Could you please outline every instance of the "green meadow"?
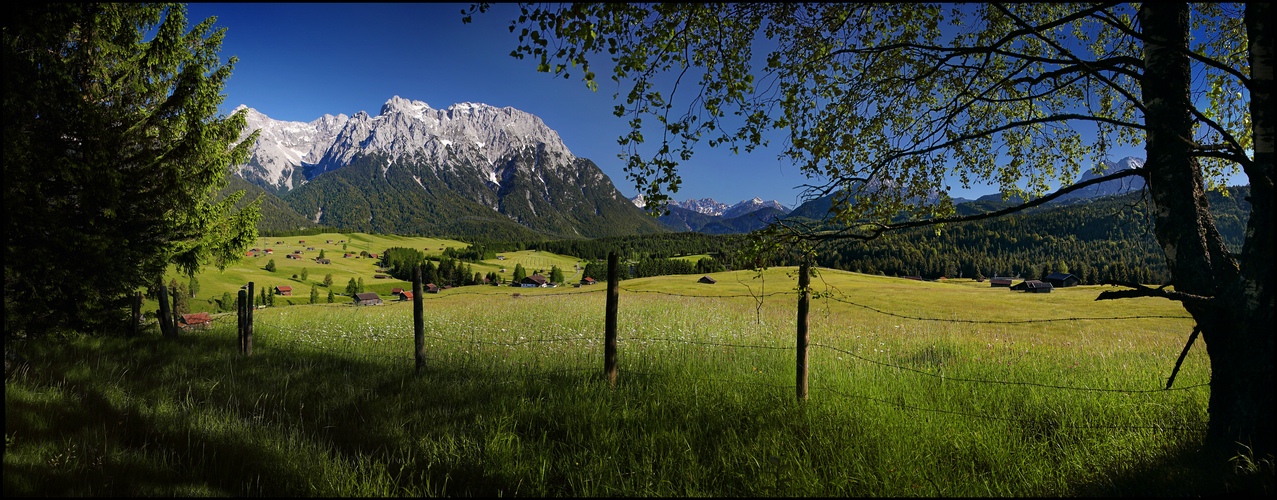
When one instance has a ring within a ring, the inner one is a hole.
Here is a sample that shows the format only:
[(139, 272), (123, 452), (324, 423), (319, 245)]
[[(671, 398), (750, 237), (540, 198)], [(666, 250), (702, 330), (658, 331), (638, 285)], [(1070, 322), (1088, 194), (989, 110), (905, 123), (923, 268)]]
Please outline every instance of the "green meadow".
[[(311, 286), (317, 288), (321, 302), (326, 302), (328, 289), (322, 284), (326, 275), (331, 274), (336, 303), (351, 301), (344, 291), (350, 279), (363, 279), (366, 290), (378, 293), (385, 300), (395, 300), (390, 295), (394, 288), (411, 289), (411, 282), (387, 277), (377, 279), (377, 259), (361, 256), (361, 251), (380, 256), (389, 247), (407, 247), (421, 250), (428, 256), (440, 260), (445, 248), (464, 249), (470, 245), (460, 241), (434, 238), (356, 233), (326, 233), (317, 235), (278, 237), (259, 237), (253, 248), (259, 249), (255, 256), (247, 256), (221, 270), (209, 265), (197, 276), (199, 290), (189, 302), (190, 312), (218, 312), (217, 300), (228, 292), (234, 298), (243, 285), (253, 282), (257, 290), (288, 286), (292, 288), (292, 297), (276, 296), (276, 306), (308, 304)], [(540, 251), (528, 250), (501, 254), (504, 259), (490, 259), (477, 263), (470, 263), (473, 271), (484, 275), (495, 271), (506, 281), (510, 280), (516, 264), (522, 264), (530, 275), (537, 270), (543, 270), (547, 277), (552, 266), (560, 266), (568, 283), (578, 282), (582, 275), (576, 264), (585, 265), (578, 258)], [(164, 279), (167, 284), (171, 279), (187, 284), (186, 277), (171, 269)], [(153, 313), (159, 305), (152, 296), (144, 301), (144, 310)], [(321, 251), (331, 264), (316, 263)], [(301, 259), (292, 259), (285, 256), (301, 250)], [(275, 265), (274, 273), (265, 269), (272, 260)]]
[(614, 387), (603, 376), (605, 284), (551, 289), (462, 287), (424, 298), (424, 317), (426, 368), (414, 371), (413, 307), (408, 301), (361, 307), (344, 303), (267, 308), (256, 312), (253, 355), (238, 354), (234, 315), (218, 315), (213, 327), (164, 340), (152, 329), (140, 338), (75, 337), (20, 346), (30, 362), (6, 374), (4, 494), (15, 495), (117, 496), (1063, 496), (1186, 495), (1268, 491), (1272, 471), (1256, 465), (1220, 471), (1201, 464), (1196, 451), (1207, 417), (1209, 368), (1202, 344), (1191, 349), (1170, 391), (1163, 388), (1193, 323), (1174, 302), (1152, 298), (1096, 302), (1100, 287), (1063, 288), (1049, 294), (1024, 294), (969, 281), (925, 282), (821, 269), (810, 308), (809, 399), (796, 398), (796, 283), (793, 268), (775, 268), (762, 272), (715, 272), (716, 284), (697, 284), (693, 275), (624, 280), (619, 297), (618, 376)]

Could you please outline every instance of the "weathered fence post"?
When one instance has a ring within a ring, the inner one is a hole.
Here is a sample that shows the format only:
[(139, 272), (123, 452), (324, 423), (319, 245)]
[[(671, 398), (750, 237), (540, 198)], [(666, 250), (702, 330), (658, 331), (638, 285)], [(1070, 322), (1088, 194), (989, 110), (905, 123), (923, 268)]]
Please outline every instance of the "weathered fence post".
[(796, 343), (797, 347), (796, 368), (796, 393), (798, 400), (803, 401), (808, 400), (808, 358), (809, 324), (808, 320), (809, 302), (809, 264), (805, 261), (800, 265), (799, 276), (799, 296), (797, 318), (797, 330)]
[(171, 309), (172, 313), (171, 324), (170, 322), (172, 336), (176, 337), (179, 332), (179, 328), (178, 326), (180, 322), (181, 314), (178, 306), (180, 301), (178, 290), (175, 289), (171, 297), (172, 303)]
[(619, 294), (618, 257), (616, 252), (609, 252), (608, 259), (608, 284), (606, 300), (605, 333), (605, 374), (611, 386), (615, 386), (617, 374), (617, 347), (616, 343), (617, 331), (618, 300)]
[(413, 299), (414, 321), (415, 368), (418, 373), (424, 370), (426, 364), (425, 359), (424, 322), (422, 287), (422, 273), (420, 264), (414, 266), (413, 275)]
[(161, 284), (159, 288), (159, 294), (158, 299), (159, 305), (158, 318), (161, 332), (164, 337), (168, 337), (172, 336), (173, 325), (169, 324), (172, 322), (172, 316), (170, 312), (170, 308), (167, 289), (166, 285)]
[(253, 331), (254, 327), (253, 322), (255, 306), (254, 301), (254, 292), (255, 286), (254, 282), (248, 282), (247, 299), (246, 303), (247, 307), (244, 347), (244, 354), (250, 357), (252, 353)]
[(242, 356), (246, 351), (247, 301), (246, 297), (247, 293), (245, 289), (240, 289), (238, 293), (237, 308), (237, 336), (239, 351)]
[(132, 308), (132, 317), (131, 315), (132, 323), (129, 332), (129, 336), (133, 337), (137, 336), (141, 321), (142, 292), (139, 291), (134, 293)]

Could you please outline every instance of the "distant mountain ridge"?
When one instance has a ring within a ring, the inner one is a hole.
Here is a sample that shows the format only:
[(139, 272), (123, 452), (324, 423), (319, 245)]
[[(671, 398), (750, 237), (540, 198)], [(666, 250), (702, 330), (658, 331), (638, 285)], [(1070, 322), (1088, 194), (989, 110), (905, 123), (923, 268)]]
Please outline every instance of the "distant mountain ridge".
[[(704, 232), (708, 234), (725, 234), (749, 232), (758, 229), (790, 212), (788, 208), (776, 200), (764, 201), (759, 196), (730, 205), (720, 202), (712, 198), (692, 199), (681, 201), (671, 201), (668, 206), (669, 214), (658, 215), (658, 220), (667, 227), (676, 231)], [(641, 193), (629, 200), (638, 208), (646, 208), (646, 198)]]
[(592, 161), (574, 156), (555, 132), (536, 116), (513, 108), (463, 102), (438, 110), (422, 102), (393, 96), (375, 117), (361, 111), (353, 116), (325, 115), (311, 122), (280, 122), (248, 107), (245, 137), (253, 130), (262, 130), (248, 162), (235, 168), (236, 175), (276, 195), (314, 224), (356, 230), (410, 234), (462, 231), (458, 236), (491, 236), (532, 233), (558, 238), (589, 238), (625, 234), (644, 234), (667, 230), (631, 204)]

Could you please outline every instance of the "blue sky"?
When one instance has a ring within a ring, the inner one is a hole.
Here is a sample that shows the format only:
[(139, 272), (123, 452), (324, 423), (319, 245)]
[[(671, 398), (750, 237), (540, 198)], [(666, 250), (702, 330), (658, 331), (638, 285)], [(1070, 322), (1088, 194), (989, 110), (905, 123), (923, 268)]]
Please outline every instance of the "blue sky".
[[(239, 58), (225, 91), (224, 113), (242, 103), (278, 120), (311, 122), (324, 114), (378, 113), (382, 104), (393, 96), (423, 101), (438, 109), (463, 101), (513, 107), (536, 115), (559, 134), (573, 154), (594, 160), (626, 197), (638, 192), (625, 176), (616, 138), (627, 131), (626, 121), (613, 115), (615, 83), (602, 79), (598, 92), (590, 92), (575, 74), (569, 81), (536, 71), (532, 60), (518, 60), (508, 55), (519, 40), (507, 27), (518, 12), (516, 4), (496, 4), (488, 13), (475, 15), (471, 24), (462, 24), (460, 11), (470, 4), (408, 3), (362, 4), (330, 3), (189, 3), (187, 20), (192, 25), (214, 15), (218, 26), (228, 28), (220, 54)], [(684, 183), (674, 199), (711, 198), (730, 204), (756, 196), (794, 207), (807, 178), (786, 160), (778, 159), (778, 146), (738, 155), (701, 144), (692, 160), (680, 167)], [(959, 190), (950, 194), (971, 199), (997, 190), (974, 185), (972, 191)], [(1143, 158), (1142, 149), (1128, 153)]]

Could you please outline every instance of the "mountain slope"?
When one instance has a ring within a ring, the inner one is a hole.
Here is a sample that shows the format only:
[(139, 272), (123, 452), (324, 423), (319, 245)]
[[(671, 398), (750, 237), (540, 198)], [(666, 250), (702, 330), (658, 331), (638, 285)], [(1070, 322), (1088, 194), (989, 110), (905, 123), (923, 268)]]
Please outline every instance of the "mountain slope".
[(386, 102), (376, 117), (360, 112), (351, 117), (327, 115), (311, 123), (274, 121), (250, 109), (250, 124), (263, 130), (249, 163), (238, 167), (237, 174), (269, 190), (283, 193), (282, 200), (317, 224), (351, 230), (436, 235), (445, 228), (472, 236), (503, 237), (515, 235), (562, 238), (597, 237), (624, 234), (649, 234), (667, 230), (624, 198), (594, 162), (573, 156), (554, 131), (537, 117), (519, 110), (471, 103), (456, 104), (441, 110), (396, 96)]

